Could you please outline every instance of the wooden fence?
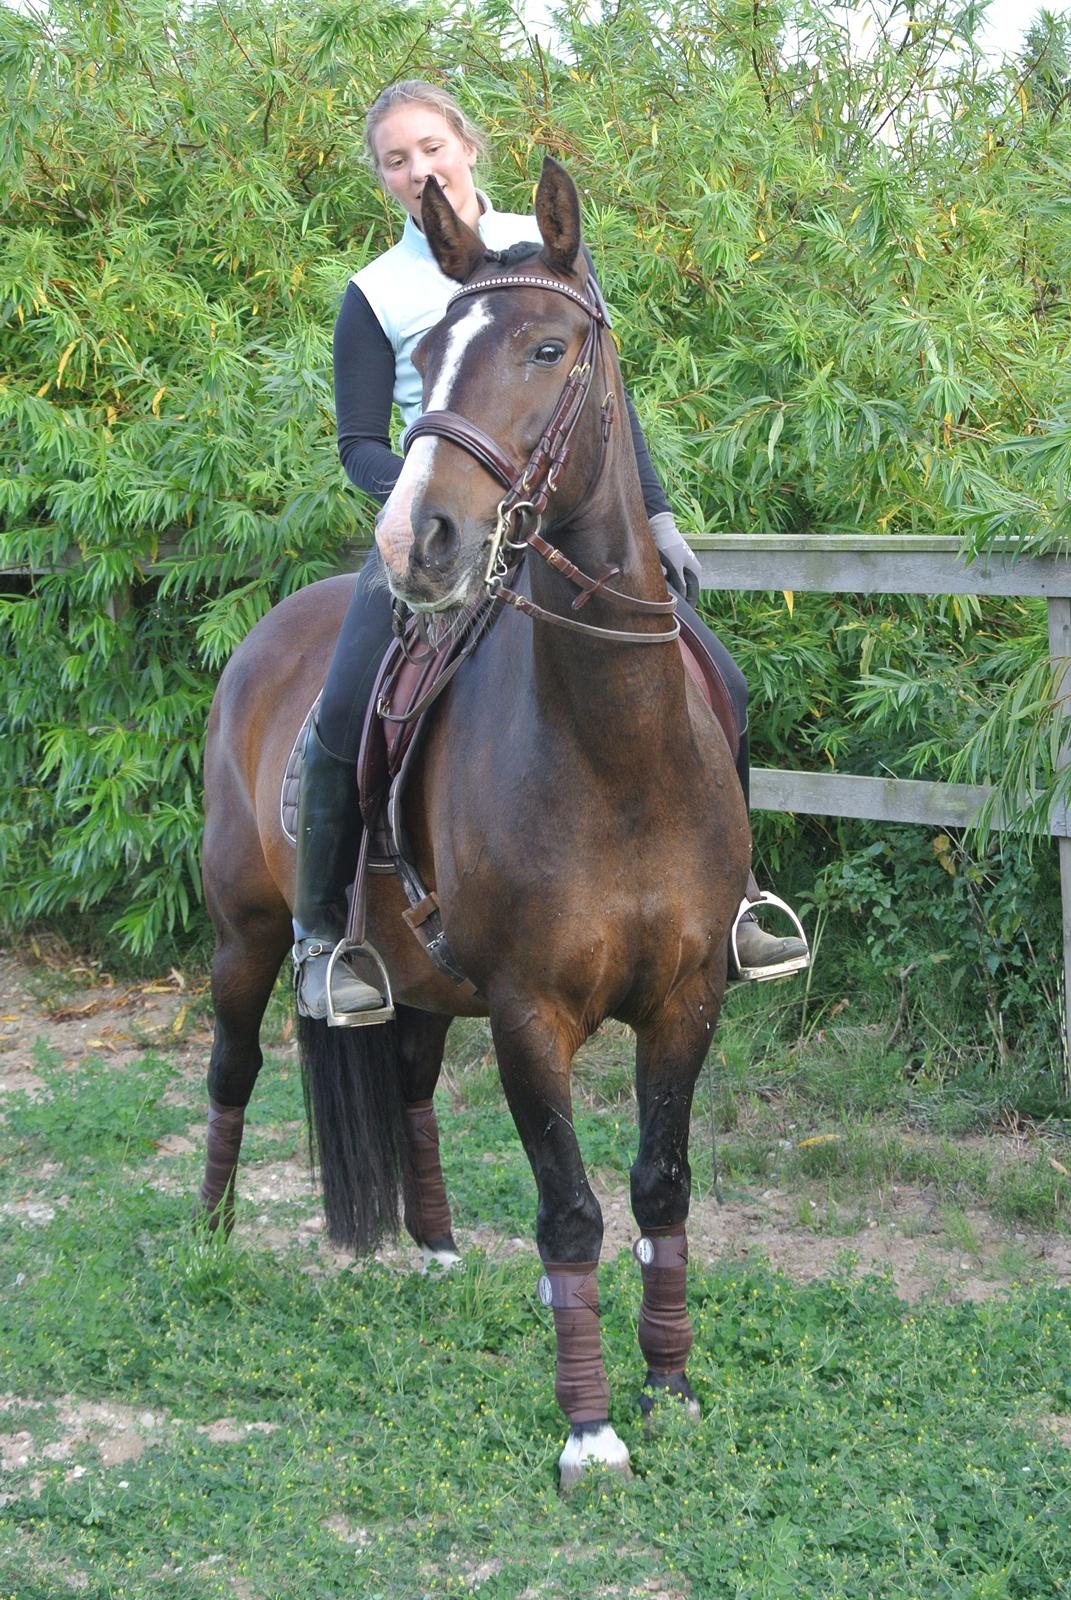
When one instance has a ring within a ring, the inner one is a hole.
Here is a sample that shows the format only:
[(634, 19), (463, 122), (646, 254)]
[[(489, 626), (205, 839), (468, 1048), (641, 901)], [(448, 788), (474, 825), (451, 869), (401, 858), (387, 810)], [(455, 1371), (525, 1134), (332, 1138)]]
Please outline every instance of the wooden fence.
[[(1066, 674), (1071, 650), (1071, 557), (1023, 559), (1000, 547), (966, 565), (954, 538), (805, 536), (732, 536), (694, 540), (706, 585), (713, 590), (1004, 596), (1043, 597), (1047, 601), (1049, 646), (1064, 723), (1059, 766), (1071, 763), (1071, 678)], [(751, 778), (752, 807), (766, 810), (960, 828), (969, 825), (991, 793), (986, 787), (753, 767)], [(1067, 809), (1061, 808), (1051, 818), (1049, 832), (1058, 842), (1061, 881), (1065, 999), (1065, 1069), (1071, 1061), (1071, 831)], [(1015, 828), (1018, 819), (996, 815), (992, 827)]]

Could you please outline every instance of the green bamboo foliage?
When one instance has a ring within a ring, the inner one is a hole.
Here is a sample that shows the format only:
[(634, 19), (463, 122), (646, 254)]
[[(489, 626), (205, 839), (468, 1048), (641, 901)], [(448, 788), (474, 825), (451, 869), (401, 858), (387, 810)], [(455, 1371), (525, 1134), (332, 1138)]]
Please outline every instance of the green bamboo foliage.
[[(153, 0), (58, 1), (40, 15), (0, 8), (0, 565), (25, 571), (5, 584), (0, 909), (10, 924), (72, 905), (109, 904), (123, 939), (143, 950), (196, 913), (201, 739), (214, 677), (249, 627), (283, 594), (333, 570), (341, 543), (370, 535), (370, 507), (345, 484), (335, 453), (330, 378), (330, 328), (348, 274), (395, 238), (400, 224), (359, 156), (364, 108), (385, 81), (417, 74), (448, 80), (494, 136), (488, 184), (503, 207), (527, 209), (544, 148), (561, 155), (574, 173), (630, 385), (683, 527), (715, 531), (956, 533), (972, 550), (1008, 534), (1033, 549), (1057, 548), (1068, 535), (1071, 405), (1067, 374), (1071, 124), (1060, 86), (1068, 36), (1057, 21), (1040, 28), (1020, 66), (986, 65), (974, 44), (975, 9), (929, 0), (889, 12), (862, 52), (848, 49), (839, 14), (811, 1), (775, 6), (622, 0), (600, 21), (566, 4), (553, 46), (527, 35), (501, 0), (460, 8), (330, 0), (311, 10), (272, 0), (190, 7)], [(754, 684), (761, 760), (941, 775), (957, 760), (988, 776), (1004, 768), (994, 715), (1017, 677), (1030, 778), (1049, 783), (1043, 629), (1036, 606), (906, 601), (878, 606), (774, 595), (725, 602), (718, 617)]]

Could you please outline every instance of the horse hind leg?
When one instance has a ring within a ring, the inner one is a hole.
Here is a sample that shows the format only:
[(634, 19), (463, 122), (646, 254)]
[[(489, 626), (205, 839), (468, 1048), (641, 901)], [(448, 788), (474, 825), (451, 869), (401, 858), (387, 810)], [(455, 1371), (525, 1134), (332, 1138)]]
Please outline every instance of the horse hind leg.
[(454, 1239), (452, 1219), (441, 1168), (438, 1126), (433, 1099), (441, 1068), (446, 1037), (452, 1019), (400, 1006), (396, 1008), (399, 1069), (404, 1103), (406, 1147), (403, 1221), (407, 1232), (421, 1248), (425, 1270), (450, 1270), (462, 1261)]
[(404, 1195), (404, 1225), (423, 1253), (425, 1266), (451, 1267), (460, 1262), (442, 1176), (433, 1099), (451, 1017), (430, 1015), (399, 1005), (394, 1021), (356, 1029), (328, 1028), (326, 1022), (298, 1017), (298, 1035), (310, 1121), (319, 1158), (328, 1231), (334, 1243), (366, 1255), (399, 1230), (399, 1193)]
[(282, 961), (290, 944), (290, 927), (285, 917), (267, 917), (245, 922), (240, 933), (226, 926), (220, 927), (212, 963), (211, 982), (215, 1029), (207, 1080), (209, 1100), (205, 1171), (195, 1213), (213, 1229), (222, 1224), (228, 1233), (234, 1225), (235, 1188), (245, 1115), (263, 1060), (259, 1037), (261, 1023)]
[(689, 1125), (695, 1083), (704, 1060), (717, 1003), (710, 1000), (698, 1009), (698, 1025), (686, 1015), (679, 1020), (661, 1020), (657, 1027), (639, 1032), (637, 1055), (637, 1091), (640, 1129), (639, 1152), (630, 1174), (632, 1208), (642, 1235), (633, 1249), (642, 1269), (643, 1291), (637, 1338), (648, 1367), (639, 1406), (648, 1419), (658, 1393), (670, 1394), (684, 1403), (692, 1416), (699, 1417), (699, 1405), (687, 1377), (686, 1365), (693, 1338), (686, 1302), (687, 1258), (686, 1221), (690, 1204)]

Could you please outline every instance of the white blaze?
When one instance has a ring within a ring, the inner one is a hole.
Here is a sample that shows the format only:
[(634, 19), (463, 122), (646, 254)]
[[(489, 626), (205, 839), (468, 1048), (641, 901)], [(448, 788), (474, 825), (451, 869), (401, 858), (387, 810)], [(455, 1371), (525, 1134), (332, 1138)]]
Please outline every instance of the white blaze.
[[(438, 441), (433, 435), (416, 439), (408, 452), (398, 480), (379, 517), (376, 532), (376, 541), (389, 572), (400, 579), (407, 569), (413, 538), (412, 507), (419, 499), (429, 478)], [(443, 359), (425, 406), (428, 411), (449, 409), (452, 393), (465, 353), (473, 340), (490, 321), (490, 313), (484, 300), (473, 300), (451, 329)]]

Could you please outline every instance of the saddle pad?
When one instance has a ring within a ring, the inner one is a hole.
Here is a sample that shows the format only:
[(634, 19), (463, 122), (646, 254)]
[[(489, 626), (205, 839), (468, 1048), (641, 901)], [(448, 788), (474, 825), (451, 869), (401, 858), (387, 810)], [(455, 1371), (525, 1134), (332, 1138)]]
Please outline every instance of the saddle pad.
[(317, 709), (322, 696), (318, 694), (300, 726), (284, 771), (280, 794), (280, 822), (285, 837), (292, 844), (296, 844), (296, 833), (298, 802), (304, 745), (309, 724)]
[(686, 670), (695, 682), (721, 725), (734, 761), (738, 758), (740, 744), (740, 731), (731, 697), (717, 665), (705, 647), (701, 634), (690, 625), (686, 618), (678, 614), (681, 631), (678, 643)]
[[(285, 768), (280, 791), (280, 821), (284, 836), (291, 845), (296, 845), (297, 816), (304, 746), (308, 727), (319, 706), (321, 695), (317, 696), (301, 724)], [(385, 819), (380, 819), (370, 841), (368, 871), (376, 874), (393, 872), (392, 850), (385, 829)]]

